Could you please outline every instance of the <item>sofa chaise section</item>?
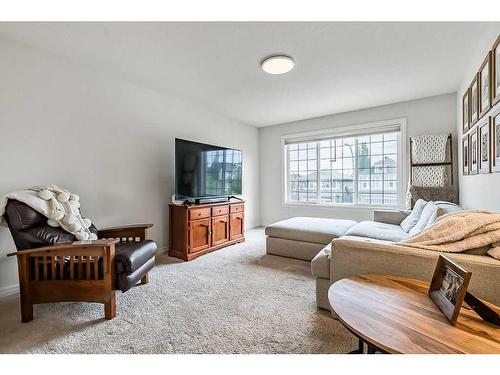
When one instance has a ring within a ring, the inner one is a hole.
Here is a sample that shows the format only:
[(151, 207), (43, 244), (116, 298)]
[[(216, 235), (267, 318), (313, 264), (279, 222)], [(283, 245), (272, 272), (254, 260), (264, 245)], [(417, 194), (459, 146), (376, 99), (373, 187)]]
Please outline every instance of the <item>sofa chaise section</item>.
[(289, 219), (277, 222), (266, 227), (265, 232), (266, 236), (266, 250), (267, 254), (281, 256), (310, 261), (327, 245), (334, 239), (342, 236), (357, 223), (351, 220), (330, 219), (309, 217), (296, 217)]

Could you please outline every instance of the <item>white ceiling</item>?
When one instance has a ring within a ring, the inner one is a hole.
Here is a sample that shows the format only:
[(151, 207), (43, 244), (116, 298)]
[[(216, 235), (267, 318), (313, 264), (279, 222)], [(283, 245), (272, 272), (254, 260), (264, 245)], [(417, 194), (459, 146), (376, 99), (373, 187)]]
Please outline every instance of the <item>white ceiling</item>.
[[(0, 23), (0, 35), (40, 48), (99, 70), (106, 71), (136, 83), (178, 96), (194, 104), (233, 119), (256, 126), (264, 126), (457, 91), (469, 62), (467, 51), (474, 51), (476, 40), (481, 37), (485, 28), (496, 27), (500, 29), (500, 23), (308, 23), (254, 23)], [(292, 55), (296, 62), (296, 68), (286, 75), (268, 75), (261, 70), (260, 63), (263, 58), (276, 53)]]

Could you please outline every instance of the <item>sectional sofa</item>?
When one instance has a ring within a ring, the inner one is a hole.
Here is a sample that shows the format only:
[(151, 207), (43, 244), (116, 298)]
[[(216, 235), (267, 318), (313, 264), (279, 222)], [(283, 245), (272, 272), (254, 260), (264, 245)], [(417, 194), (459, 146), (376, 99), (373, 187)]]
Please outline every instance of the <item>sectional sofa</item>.
[[(412, 211), (395, 210), (393, 211), (375, 211), (373, 221), (365, 221), (358, 223), (353, 221), (304, 217), (297, 217), (281, 221), (266, 227), (266, 252), (271, 255), (276, 255), (311, 261), (311, 270), (316, 279), (316, 301), (319, 308), (330, 310), (327, 294), (330, 285), (337, 280), (354, 275), (369, 274), (392, 274), (431, 281), (439, 252), (421, 250), (400, 245), (397, 243), (411, 235), (400, 225)], [(486, 254), (487, 249), (473, 249), (467, 252), (446, 254), (472, 272), (472, 277), (469, 288), (478, 297), (500, 305), (500, 262)], [(445, 210), (450, 207), (447, 203)]]

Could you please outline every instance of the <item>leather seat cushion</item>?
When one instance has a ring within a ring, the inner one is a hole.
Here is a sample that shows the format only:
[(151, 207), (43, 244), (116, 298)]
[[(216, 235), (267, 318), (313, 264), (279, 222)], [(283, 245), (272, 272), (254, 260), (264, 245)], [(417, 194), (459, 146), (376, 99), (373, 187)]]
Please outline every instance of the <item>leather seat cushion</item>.
[(134, 272), (147, 262), (149, 260), (155, 256), (157, 249), (156, 243), (152, 239), (139, 242), (128, 242), (116, 244), (115, 267), (115, 274), (125, 273), (130, 274)]
[(134, 272), (130, 274), (125, 273), (117, 274), (116, 275), (115, 289), (125, 292), (135, 285), (140, 279), (152, 269), (153, 269), (155, 265), (155, 261), (154, 257), (153, 257), (140, 267)]

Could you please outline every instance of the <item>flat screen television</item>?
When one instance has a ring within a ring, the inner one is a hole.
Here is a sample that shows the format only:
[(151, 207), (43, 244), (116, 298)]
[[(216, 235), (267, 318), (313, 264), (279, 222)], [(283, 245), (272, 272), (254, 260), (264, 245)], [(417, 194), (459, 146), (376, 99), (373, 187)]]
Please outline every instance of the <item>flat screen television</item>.
[(198, 202), (209, 199), (218, 198), (229, 198), (229, 197), (242, 194), (242, 151), (223, 147), (200, 143), (176, 138), (175, 141), (175, 199), (184, 201), (188, 200)]

